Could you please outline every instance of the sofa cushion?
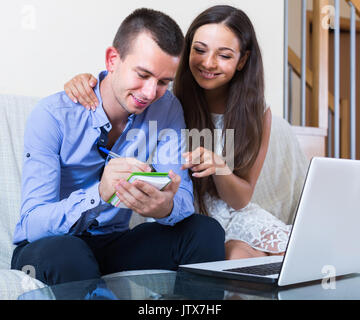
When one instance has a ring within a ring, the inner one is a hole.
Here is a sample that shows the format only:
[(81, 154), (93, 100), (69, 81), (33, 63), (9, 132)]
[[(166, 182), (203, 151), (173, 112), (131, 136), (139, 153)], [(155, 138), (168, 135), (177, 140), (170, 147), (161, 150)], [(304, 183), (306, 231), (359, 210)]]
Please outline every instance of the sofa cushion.
[(268, 152), (265, 159), (263, 167), (253, 194), (252, 201), (258, 204), (263, 208), (277, 217), (285, 223), (292, 224), (297, 206), (302, 190), (309, 162), (301, 149), (297, 138), (288, 122), (277, 116), (273, 115), (272, 120), (272, 124)]
[(15, 270), (0, 270), (0, 300), (13, 300), (18, 299), (19, 295), (23, 294), (25, 292), (42, 288), (47, 287), (42, 282), (33, 278), (21, 271)]
[(32, 108), (38, 100), (38, 98), (9, 95), (0, 95), (0, 110), (1, 114), (0, 121), (0, 199), (1, 206), (0, 211), (0, 269), (9, 269), (12, 253), (14, 247), (12, 243), (13, 233), (20, 216), (21, 179), (23, 144), (23, 139), (26, 120)]

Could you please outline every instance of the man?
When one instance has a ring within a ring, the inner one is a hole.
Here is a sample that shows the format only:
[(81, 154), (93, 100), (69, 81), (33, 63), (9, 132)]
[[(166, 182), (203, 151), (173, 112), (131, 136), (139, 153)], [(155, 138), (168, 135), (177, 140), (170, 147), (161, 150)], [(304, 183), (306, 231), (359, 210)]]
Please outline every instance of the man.
[[(17, 246), (12, 257), (12, 268), (21, 270), (25, 266), (34, 266), (36, 278), (50, 285), (64, 282), (96, 278), (103, 275), (124, 270), (145, 269), (175, 269), (181, 264), (224, 259), (224, 232), (214, 219), (194, 214), (192, 188), (187, 172), (181, 170), (181, 129), (185, 128), (181, 104), (167, 89), (169, 82), (173, 80), (177, 68), (183, 45), (183, 36), (177, 24), (165, 14), (147, 9), (138, 9), (126, 18), (119, 28), (112, 46), (106, 50), (106, 72), (100, 73), (95, 91), (101, 105), (92, 113), (69, 99), (63, 91), (41, 100), (30, 115), (25, 133), (21, 217), (15, 229), (14, 242)], [(126, 178), (134, 171), (151, 171), (146, 159), (153, 157), (156, 161), (159, 150), (166, 150), (173, 141), (150, 135), (149, 124), (155, 120), (158, 130), (173, 129), (177, 134), (177, 151), (169, 153), (170, 162), (154, 161), (156, 171), (168, 172), (172, 181), (162, 192), (145, 182), (127, 183)], [(129, 231), (129, 220), (133, 210), (146, 217), (153, 217), (157, 222), (141, 224)], [(115, 192), (128, 209), (119, 209), (106, 202)], [(121, 157), (109, 161), (99, 150), (99, 144), (115, 152)]]

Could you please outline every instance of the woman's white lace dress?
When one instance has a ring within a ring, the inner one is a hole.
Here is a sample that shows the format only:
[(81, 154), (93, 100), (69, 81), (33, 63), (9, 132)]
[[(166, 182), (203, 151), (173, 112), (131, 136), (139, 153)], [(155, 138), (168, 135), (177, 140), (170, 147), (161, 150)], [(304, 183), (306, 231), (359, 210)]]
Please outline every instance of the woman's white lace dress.
[[(255, 249), (265, 252), (272, 253), (280, 253), (285, 251), (287, 244), (291, 226), (284, 223), (255, 203), (250, 203), (244, 208), (240, 210), (235, 210), (225, 203), (223, 200), (212, 197), (207, 193), (204, 198), (209, 215), (216, 219), (222, 226), (225, 231), (225, 242), (231, 240), (240, 240), (245, 242)], [(222, 129), (223, 125), (223, 115), (219, 114), (212, 114), (214, 124), (217, 129)], [(223, 144), (220, 137), (215, 137), (215, 153), (221, 154)]]

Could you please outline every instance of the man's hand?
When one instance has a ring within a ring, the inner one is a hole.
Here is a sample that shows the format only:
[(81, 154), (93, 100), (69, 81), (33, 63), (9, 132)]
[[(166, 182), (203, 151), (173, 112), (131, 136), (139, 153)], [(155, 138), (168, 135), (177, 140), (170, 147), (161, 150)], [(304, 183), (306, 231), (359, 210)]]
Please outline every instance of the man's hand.
[(120, 179), (119, 183), (116, 186), (116, 193), (121, 202), (134, 211), (145, 217), (162, 218), (169, 216), (173, 208), (173, 199), (179, 187), (181, 181), (181, 177), (170, 170), (169, 175), (172, 181), (168, 186), (161, 191), (148, 183), (138, 180), (135, 181), (131, 184), (124, 179)]
[(99, 186), (99, 193), (101, 197), (104, 201), (108, 201), (115, 192), (115, 186), (119, 183), (120, 179), (126, 180), (132, 172), (151, 172), (150, 166), (134, 158), (115, 158), (110, 160), (106, 166), (105, 166)]

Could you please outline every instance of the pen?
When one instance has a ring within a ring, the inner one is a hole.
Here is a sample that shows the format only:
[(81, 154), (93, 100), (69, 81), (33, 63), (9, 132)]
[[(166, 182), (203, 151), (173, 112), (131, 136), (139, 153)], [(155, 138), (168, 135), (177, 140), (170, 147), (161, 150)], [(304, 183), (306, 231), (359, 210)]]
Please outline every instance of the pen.
[[(120, 158), (121, 156), (105, 148), (100, 146), (99, 149), (106, 154), (113, 158)], [(151, 168), (151, 172), (156, 172), (155, 168), (151, 165), (153, 164), (149, 164), (150, 168)]]
[(106, 154), (113, 158), (120, 158), (121, 156), (105, 148), (100, 146), (99, 149), (105, 153)]

